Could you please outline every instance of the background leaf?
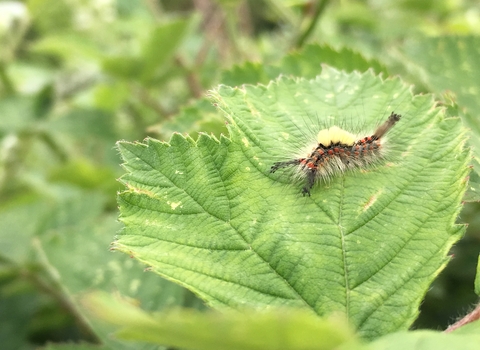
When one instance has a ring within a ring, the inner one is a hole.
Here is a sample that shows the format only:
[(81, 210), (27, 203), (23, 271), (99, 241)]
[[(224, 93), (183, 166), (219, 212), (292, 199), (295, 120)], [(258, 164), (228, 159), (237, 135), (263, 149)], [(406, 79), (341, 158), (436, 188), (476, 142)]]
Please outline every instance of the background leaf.
[(168, 61), (172, 59), (176, 48), (177, 48), (184, 36), (190, 22), (186, 20), (177, 20), (161, 25), (154, 29), (150, 36), (149, 40), (145, 44), (142, 51), (142, 57), (144, 64), (142, 71), (142, 79), (150, 79), (158, 68), (166, 65)]
[(478, 97), (480, 93), (479, 88), (480, 74), (476, 68), (480, 57), (480, 38), (473, 36), (458, 37), (452, 36), (451, 37), (431, 38), (425, 38), (411, 42), (405, 48), (405, 52), (417, 67), (423, 70), (423, 74), (421, 76), (432, 90), (438, 92), (449, 90), (456, 94), (459, 104), (466, 108), (471, 113), (477, 111), (479, 107)]
[(470, 128), (471, 136), (468, 142), (473, 146), (474, 154), (478, 160), (480, 156), (480, 127), (478, 123), (480, 106), (480, 73), (477, 68), (480, 57), (480, 38), (474, 36), (452, 37), (426, 38), (410, 42), (405, 48), (405, 53), (420, 74), (417, 74), (429, 88), (439, 94), (450, 92), (451, 96), (459, 106), (457, 112), (462, 118), (465, 124)]
[(388, 74), (387, 69), (378, 61), (374, 59), (367, 59), (359, 53), (345, 48), (340, 50), (336, 50), (331, 47), (324, 45), (311, 44), (306, 46), (301, 50), (290, 53), (274, 64), (268, 65), (257, 63), (247, 62), (241, 65), (237, 65), (222, 73), (221, 82), (226, 85), (235, 86), (243, 84), (252, 84), (261, 83), (265, 84), (281, 75), (290, 75), (307, 78), (313, 78), (321, 73), (321, 69), (323, 64), (329, 65), (341, 70), (348, 72), (358, 71), (363, 72), (371, 69), (378, 74), (381, 73)]
[(385, 336), (370, 344), (369, 349), (376, 350), (381, 350), (385, 349), (394, 350), (408, 349), (425, 350), (439, 350), (460, 349), (473, 350), (477, 349), (480, 341), (479, 329), (479, 325), (472, 325), (469, 331), (463, 332), (455, 332), (448, 334), (439, 332), (429, 331), (399, 332)]
[(243, 350), (256, 349), (262, 350), (277, 349), (293, 350), (310, 349), (326, 350), (331, 349), (338, 349), (340, 345), (347, 343), (351, 346), (358, 343), (351, 330), (343, 319), (320, 319), (305, 311), (276, 309), (264, 312), (257, 312), (203, 313), (192, 310), (174, 310), (154, 315), (149, 315), (139, 308), (133, 305), (101, 293), (91, 293), (83, 297), (83, 304), (93, 313), (104, 320), (120, 326), (117, 336), (130, 341), (143, 341), (160, 344), (175, 346), (187, 349), (206, 349), (210, 350), (219, 349)]
[[(113, 233), (118, 230), (118, 223), (114, 221), (115, 214), (102, 215), (106, 197), (97, 193), (85, 193), (69, 190), (66, 186), (59, 189), (59, 198), (52, 197), (49, 203), (40, 201), (38, 197), (26, 196), (23, 201), (0, 209), (1, 216), (0, 228), (9, 235), (3, 235), (0, 244), (3, 264), (0, 284), (3, 288), (2, 296), (10, 298), (1, 310), (11, 310), (9, 320), (2, 325), (2, 330), (14, 332), (1, 337), (7, 347), (14, 346), (19, 334), (28, 331), (22, 327), (28, 324), (27, 320), (37, 318), (53, 301), (58, 302), (74, 316), (73, 322), (77, 323), (90, 341), (94, 340), (81, 323), (86, 321), (82, 308), (75, 299), (74, 295), (87, 289), (95, 288), (111, 292), (116, 291), (142, 302), (144, 308), (157, 310), (167, 306), (182, 304), (186, 298), (180, 287), (145, 273), (140, 265), (127, 257), (108, 253), (110, 236), (104, 232)], [(116, 349), (139, 348), (113, 339), (109, 335), (111, 328), (103, 326), (96, 321), (87, 319), (95, 334), (103, 342)], [(41, 287), (50, 298), (36, 296), (28, 286), (28, 282), (37, 287)], [(7, 274), (18, 270), (22, 271), (22, 279), (16, 280)], [(40, 324), (37, 331), (48, 330), (52, 325)], [(153, 345), (149, 345), (143, 349), (158, 349)], [(19, 296), (14, 295), (15, 290), (23, 292)], [(16, 325), (16, 332), (9, 328)]]

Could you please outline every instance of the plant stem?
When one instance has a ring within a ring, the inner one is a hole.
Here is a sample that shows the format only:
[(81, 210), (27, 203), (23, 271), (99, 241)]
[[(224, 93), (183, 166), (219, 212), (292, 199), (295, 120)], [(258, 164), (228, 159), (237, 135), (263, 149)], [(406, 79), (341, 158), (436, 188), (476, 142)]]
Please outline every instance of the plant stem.
[(242, 58), (242, 51), (240, 47), (240, 43), (238, 30), (237, 25), (238, 25), (238, 21), (236, 17), (235, 8), (232, 4), (227, 4), (223, 6), (223, 10), (225, 15), (225, 20), (224, 22), (226, 29), (230, 46), (230, 48), (235, 59), (240, 61)]
[(297, 20), (294, 12), (292, 11), (281, 2), (277, 0), (263, 0), (270, 8), (275, 14), (279, 16), (281, 20), (282, 20), (289, 25), (294, 27), (298, 25), (298, 21)]
[(185, 70), (186, 74), (187, 85), (188, 85), (191, 95), (196, 98), (200, 98), (201, 97), (203, 93), (203, 89), (200, 83), (200, 80), (196, 73), (194, 69), (189, 68), (184, 61), (180, 56), (176, 56), (175, 58), (175, 62), (176, 62), (178, 66)]
[(40, 131), (37, 136), (52, 150), (61, 162), (67, 162), (69, 157), (68, 153), (64, 150), (52, 136), (46, 131)]
[(143, 87), (142, 86), (138, 86), (132, 88), (135, 95), (144, 105), (150, 108), (161, 118), (166, 118), (169, 114), (167, 110), (153, 97), (151, 95), (149, 91)]
[(328, 4), (329, 0), (319, 0), (316, 6), (311, 20), (309, 25), (307, 27), (304, 32), (299, 35), (296, 41), (295, 46), (297, 48), (301, 48), (304, 44), (315, 28), (319, 20), (320, 16), (324, 11), (326, 7)]
[(39, 259), (41, 270), (46, 273), (46, 278), (41, 278), (38, 271), (33, 272), (29, 269), (22, 269), (21, 274), (41, 290), (55, 299), (63, 309), (73, 316), (78, 326), (82, 331), (88, 340), (101, 345), (101, 340), (90, 326), (86, 318), (81, 314), (67, 290), (63, 286), (60, 281), (60, 277), (57, 270), (50, 264), (42, 246), (41, 242), (38, 238), (34, 238), (32, 243), (33, 247), (36, 252)]
[(449, 333), (467, 324), (480, 319), (480, 305), (479, 303), (474, 310), (452, 325), (451, 325), (444, 331), (445, 333)]

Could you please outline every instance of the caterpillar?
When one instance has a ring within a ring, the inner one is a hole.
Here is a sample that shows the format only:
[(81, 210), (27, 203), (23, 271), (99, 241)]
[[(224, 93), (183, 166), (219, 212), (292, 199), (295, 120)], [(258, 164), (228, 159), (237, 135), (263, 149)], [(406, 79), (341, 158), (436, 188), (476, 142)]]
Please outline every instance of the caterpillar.
[(351, 133), (336, 126), (320, 130), (317, 135), (316, 146), (303, 158), (298, 158), (274, 163), (270, 169), (270, 173), (274, 173), (280, 169), (290, 167), (297, 167), (299, 177), (305, 178), (306, 182), (302, 190), (303, 196), (311, 196), (311, 190), (317, 181), (322, 180), (326, 180), (333, 176), (342, 175), (345, 171), (364, 167), (375, 163), (384, 158), (385, 154), (382, 139), (396, 123), (400, 120), (401, 116), (392, 112), (385, 122), (378, 127), (371, 135), (361, 138)]

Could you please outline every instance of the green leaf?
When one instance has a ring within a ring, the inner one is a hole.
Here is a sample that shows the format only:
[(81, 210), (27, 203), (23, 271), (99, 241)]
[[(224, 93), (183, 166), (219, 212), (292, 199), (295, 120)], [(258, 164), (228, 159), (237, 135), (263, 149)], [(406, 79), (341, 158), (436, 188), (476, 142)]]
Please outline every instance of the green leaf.
[[(127, 173), (122, 179), (127, 188), (118, 198), (124, 229), (113, 246), (151, 266), (153, 271), (190, 289), (214, 307), (223, 308), (282, 306), (300, 307), (322, 316), (337, 312), (344, 312), (363, 336), (370, 338), (408, 328), (418, 314), (418, 307), (430, 283), (448, 261), (445, 254), (464, 232), (464, 227), (454, 224), (466, 186), (469, 153), (462, 149), (466, 134), (458, 118), (445, 118), (429, 96), (411, 96), (408, 88), (398, 79), (384, 81), (370, 74), (348, 74), (325, 68), (322, 74), (313, 80), (282, 78), (265, 86), (245, 86), (241, 89), (222, 86), (211, 94), (228, 119), (230, 138), (202, 135), (196, 140), (176, 134), (167, 144), (149, 138), (143, 143), (120, 142), (119, 146)], [(336, 115), (341, 126), (352, 126), (363, 123), (374, 127), (393, 110), (403, 116), (389, 135), (390, 152), (386, 161), (373, 168), (346, 174), (314, 188), (311, 197), (301, 197), (300, 185), (279, 174), (270, 174), (269, 170), (275, 160), (294, 157), (290, 152), (314, 141), (304, 136), (319, 129), (310, 125), (312, 115), (322, 119)]]
[(121, 108), (123, 104), (127, 101), (130, 96), (130, 91), (127, 83), (123, 82), (111, 82), (113, 83), (97, 84), (95, 91), (95, 106), (101, 109), (106, 111), (113, 112)]
[(69, 183), (87, 189), (95, 189), (102, 190), (109, 196), (118, 190), (115, 179), (115, 175), (110, 167), (94, 165), (86, 159), (77, 158), (73, 161), (63, 164), (59, 167), (53, 168), (49, 175), (49, 181), (53, 183)]
[(411, 42), (405, 49), (406, 54), (421, 72), (417, 75), (423, 78), (424, 83), (433, 91), (439, 93), (447, 92), (456, 96), (459, 107), (458, 114), (470, 129), (472, 134), (470, 141), (477, 159), (480, 159), (480, 126), (478, 122), (480, 106), (480, 72), (477, 67), (480, 60), (480, 52), (478, 48), (480, 44), (480, 38), (476, 36), (452, 37), (426, 38)]
[(454, 349), (463, 350), (476, 350), (480, 342), (480, 338), (477, 325), (477, 333), (471, 332), (467, 334), (458, 334), (455, 332), (449, 334), (438, 332), (422, 330), (423, 331), (405, 332), (400, 332), (388, 335), (372, 343), (368, 348), (370, 350), (402, 350), (406, 349), (425, 350), (450, 350)]
[[(466, 202), (480, 201), (480, 133), (480, 128), (477, 127), (473, 128), (468, 128), (468, 146), (470, 146), (475, 156), (472, 160), (471, 166), (473, 170), (470, 175), (467, 190), (463, 199)], [(444, 93), (443, 97), (447, 115), (453, 117), (460, 117), (464, 122), (467, 121), (467, 125), (473, 123), (478, 124), (473, 120), (473, 116), (466, 112), (466, 110), (457, 104), (454, 97), (451, 93)]]
[(116, 132), (114, 114), (92, 108), (90, 109), (79, 108), (70, 110), (60, 118), (56, 120), (49, 121), (47, 125), (49, 130), (50, 129), (57, 132), (66, 133), (83, 139), (96, 137), (109, 140), (117, 136)]
[(217, 136), (227, 132), (223, 118), (218, 110), (214, 108), (207, 98), (201, 98), (193, 101), (191, 104), (180, 109), (179, 113), (174, 118), (170, 118), (163, 121), (148, 128), (148, 133), (155, 133), (159, 139), (165, 140), (170, 138), (173, 133), (190, 133), (190, 135), (198, 135), (199, 132), (212, 133)]
[(102, 67), (105, 72), (110, 74), (118, 78), (121, 78), (127, 80), (133, 80), (137, 79), (143, 68), (143, 63), (138, 57), (111, 56), (104, 59), (102, 63)]
[(23, 96), (14, 97), (7, 97), (0, 99), (0, 117), (0, 133), (5, 134), (19, 132), (23, 130), (31, 128), (36, 119), (34, 106), (35, 102), (34, 98)]
[(456, 94), (459, 105), (466, 107), (470, 113), (478, 111), (480, 107), (479, 96), (480, 98), (480, 73), (477, 68), (480, 60), (480, 52), (477, 50), (480, 45), (480, 38), (475, 36), (466, 36), (462, 37), (453, 36), (449, 37), (425, 38), (413, 41), (407, 45), (405, 49), (406, 53), (409, 57), (418, 67), (422, 69), (424, 74), (421, 75), (432, 91), (441, 92), (448, 90)]
[(59, 31), (42, 38), (31, 45), (30, 50), (37, 54), (44, 54), (57, 55), (66, 60), (75, 61), (80, 59), (85, 60), (98, 61), (102, 56), (102, 52), (100, 47), (81, 35), (72, 31)]
[(181, 42), (188, 28), (190, 21), (186, 20), (177, 20), (169, 23), (163, 24), (154, 29), (149, 39), (143, 47), (142, 60), (144, 64), (141, 72), (143, 80), (151, 79), (157, 69), (166, 65), (167, 62), (172, 58), (175, 51)]
[(114, 76), (128, 80), (139, 80), (144, 83), (149, 81), (153, 81), (159, 69), (164, 74), (171, 61), (174, 54), (184, 37), (190, 24), (190, 20), (177, 20), (160, 25), (152, 30), (149, 39), (143, 44), (141, 55), (121, 56), (111, 56), (104, 59), (103, 64), (103, 69)]
[[(45, 286), (52, 289), (56, 301), (61, 301), (63, 307), (67, 306), (70, 313), (77, 321), (82, 321), (83, 311), (74, 296), (93, 288), (110, 292), (117, 291), (133, 299), (150, 310), (158, 310), (169, 306), (182, 305), (197, 306), (194, 301), (187, 300), (189, 294), (182, 288), (170, 282), (160, 279), (152, 273), (145, 273), (141, 264), (124, 255), (108, 253), (110, 238), (120, 229), (113, 213), (105, 213), (105, 200), (109, 198), (97, 192), (77, 191), (68, 186), (56, 187), (58, 198), (54, 196), (55, 192), (54, 186), (43, 186), (41, 190), (48, 192), (51, 196), (29, 195), (2, 202), (0, 208), (0, 255), (3, 280), (0, 278), (1, 295), (4, 299), (0, 306), (5, 312), (0, 313), (0, 337), (5, 332), (10, 332), (9, 342), (20, 341), (32, 332), (32, 316), (37, 317), (36, 321), (43, 326), (43, 320), (39, 315), (35, 315), (39, 302), (33, 293), (25, 295), (13, 293), (12, 297), (7, 298), (6, 288), (8, 280), (4, 275), (9, 272), (15, 274), (22, 273), (21, 281), (28, 285), (31, 280), (44, 282)], [(121, 341), (111, 339), (110, 334), (113, 329), (100, 324), (95, 320), (88, 320), (93, 333), (113, 349), (140, 349), (134, 345)], [(157, 349), (157, 346), (150, 345), (141, 349)]]
[(102, 346), (97, 344), (83, 343), (68, 343), (62, 344), (56, 343), (52, 343), (50, 344), (45, 345), (47, 346), (41, 348), (37, 348), (37, 349), (42, 350), (107, 350), (111, 349), (110, 347), (106, 346)]
[[(480, 174), (477, 172), (472, 172), (470, 178), (468, 182), (468, 187), (463, 200), (466, 202), (480, 202), (480, 178), (478, 174)], [(475, 167), (472, 168), (475, 169)]]
[(280, 74), (297, 76), (307, 78), (313, 78), (321, 73), (322, 65), (326, 64), (341, 70), (348, 72), (352, 72), (356, 70), (363, 72), (371, 69), (375, 72), (388, 74), (387, 69), (380, 63), (373, 59), (367, 59), (360, 54), (352, 50), (345, 48), (336, 50), (328, 46), (322, 46), (315, 44), (310, 44), (300, 51), (289, 54), (277, 63), (269, 65), (249, 62), (235, 66), (231, 69), (223, 72), (221, 82), (227, 85), (236, 86), (244, 84), (252, 84), (261, 83), (266, 84), (271, 80), (277, 78)]
[[(109, 253), (109, 236), (113, 235), (118, 229), (118, 225), (111, 214), (104, 214), (103, 202), (102, 197), (96, 193), (81, 192), (72, 198), (61, 203), (43, 223), (38, 249), (42, 249), (50, 267), (54, 272), (62, 292), (66, 294), (64, 298), (70, 301), (72, 306), (80, 315), (85, 316), (85, 311), (74, 296), (93, 288), (109, 292), (115, 291), (127, 296), (151, 310), (158, 310), (168, 306), (181, 305), (185, 297), (183, 289), (167, 281), (156, 278), (153, 274), (145, 273), (143, 268), (139, 264), (128, 257)], [(111, 327), (106, 327), (95, 320), (88, 319), (89, 324), (96, 335), (106, 344), (115, 349), (138, 349), (137, 346), (110, 338)], [(157, 349), (156, 345), (142, 348), (143, 349)]]
[(31, 0), (27, 2), (29, 11), (32, 16), (34, 25), (43, 32), (56, 32), (70, 28), (73, 21), (73, 15), (74, 9), (71, 4), (64, 0)]
[(297, 310), (274, 309), (264, 312), (255, 312), (203, 313), (192, 310), (173, 310), (150, 316), (138, 307), (121, 300), (115, 299), (104, 293), (90, 293), (83, 298), (83, 302), (89, 310), (99, 318), (122, 327), (117, 333), (117, 336), (126, 340), (149, 342), (179, 347), (187, 349), (211, 350), (218, 349), (244, 350), (253, 349), (267, 350), (272, 349), (296, 350), (307, 349), (337, 349), (342, 343), (352, 345), (358, 342), (345, 321), (341, 319), (321, 319), (308, 312)]
[(31, 239), (37, 232), (39, 228), (52, 209), (51, 203), (46, 200), (41, 201), (41, 197), (33, 194), (26, 194), (22, 196), (18, 194), (13, 201), (4, 200), (0, 207), (0, 256), (2, 261), (10, 260), (20, 262), (28, 260)]
[[(2, 274), (0, 280), (0, 311), (0, 338), (2, 342), (2, 347), (6, 349), (30, 349), (26, 344), (31, 326), (27, 321), (35, 318), (35, 313), (38, 312), (38, 306), (39, 300), (35, 294), (25, 288), (21, 289), (16, 284), (16, 293), (7, 291), (13, 286), (8, 284), (8, 279)], [(3, 263), (1, 266), (3, 271)]]
[(253, 62), (246, 62), (240, 65), (234, 65), (231, 69), (223, 71), (220, 81), (224, 84), (232, 86), (238, 86), (244, 84), (255, 84), (259, 83), (266, 84), (271, 80), (278, 76), (276, 68), (273, 72), (273, 74), (268, 74), (271, 73), (267, 71), (267, 66), (264, 64)]
[(284, 57), (279, 64), (279, 72), (307, 78), (313, 78), (320, 73), (320, 69), (322, 65), (328, 65), (347, 72), (352, 72), (356, 70), (362, 72), (369, 70), (373, 70), (377, 74), (383, 73), (388, 76), (387, 68), (375, 59), (368, 59), (358, 52), (347, 48), (342, 48), (337, 50), (325, 45), (322, 46), (318, 45), (310, 44), (298, 53), (293, 53)]

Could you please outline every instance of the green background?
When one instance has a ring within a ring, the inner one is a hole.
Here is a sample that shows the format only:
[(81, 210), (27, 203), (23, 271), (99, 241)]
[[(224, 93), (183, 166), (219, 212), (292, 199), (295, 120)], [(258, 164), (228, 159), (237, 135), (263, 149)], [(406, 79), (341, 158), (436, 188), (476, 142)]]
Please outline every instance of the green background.
[[(460, 116), (469, 133), (473, 167), (463, 209), (456, 222), (469, 224), (466, 235), (447, 253), (454, 257), (430, 287), (413, 328), (444, 329), (459, 316), (467, 313), (478, 299), (474, 292), (474, 281), (480, 243), (477, 200), (480, 189), (478, 175), (480, 78), (477, 67), (480, 57), (480, 8), (476, 1), (342, 1), (185, 1), (102, 1), (31, 0), (14, 2), (0, 1), (0, 343), (11, 349), (31, 349), (37, 346), (61, 348), (47, 343), (86, 342), (73, 348), (88, 348), (93, 341), (107, 348), (160, 348), (156, 345), (124, 342), (108, 335), (114, 328), (87, 314), (79, 299), (88, 291), (97, 290), (124, 295), (147, 311), (159, 311), (171, 306), (182, 306), (204, 309), (204, 304), (188, 290), (145, 270), (146, 266), (129, 255), (109, 251), (111, 242), (123, 226), (118, 221), (116, 194), (125, 187), (116, 180), (126, 172), (120, 166), (122, 160), (114, 144), (119, 140), (140, 141), (148, 137), (168, 142), (174, 132), (187, 133), (195, 141), (201, 131), (219, 137), (235, 130), (206, 96), (226, 98), (230, 88), (217, 85), (267, 84), (279, 76), (311, 79), (331, 68), (346, 72), (371, 70), (374, 75), (398, 76), (417, 94), (432, 93), (447, 116)], [(369, 94), (359, 94), (356, 107), (349, 112), (369, 120)], [(437, 156), (450, 146), (438, 143), (432, 151)], [(286, 186), (280, 190), (294, 193), (298, 188)], [(412, 118), (416, 115), (410, 106), (404, 112)], [(278, 188), (270, 181), (267, 190), (275, 192)]]

